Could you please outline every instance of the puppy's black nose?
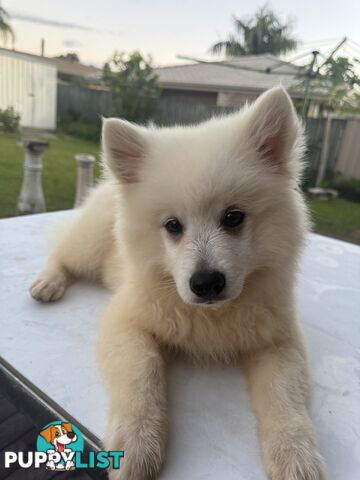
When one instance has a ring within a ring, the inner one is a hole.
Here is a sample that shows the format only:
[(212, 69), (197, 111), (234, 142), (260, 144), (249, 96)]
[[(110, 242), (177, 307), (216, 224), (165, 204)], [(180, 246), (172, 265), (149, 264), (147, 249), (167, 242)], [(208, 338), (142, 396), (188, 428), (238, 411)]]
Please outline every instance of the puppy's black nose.
[(214, 299), (221, 293), (224, 288), (226, 283), (225, 276), (221, 272), (217, 271), (200, 271), (195, 273), (194, 273), (190, 279), (190, 288), (198, 297), (210, 299)]
[(68, 439), (69, 437), (71, 439), (75, 437), (75, 433), (73, 432), (67, 432)]

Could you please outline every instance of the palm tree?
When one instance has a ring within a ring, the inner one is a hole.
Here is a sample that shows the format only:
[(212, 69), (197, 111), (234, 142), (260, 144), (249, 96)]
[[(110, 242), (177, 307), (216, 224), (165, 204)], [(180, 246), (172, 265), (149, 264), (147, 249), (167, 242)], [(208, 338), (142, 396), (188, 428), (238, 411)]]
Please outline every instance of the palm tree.
[(297, 41), (291, 36), (291, 29), (289, 24), (283, 24), (271, 9), (264, 5), (257, 11), (252, 19), (248, 20), (243, 20), (233, 17), (236, 34), (230, 34), (227, 40), (215, 43), (210, 49), (210, 53), (219, 54), (225, 53), (226, 56), (238, 56), (271, 53), (277, 55), (281, 53), (285, 53), (295, 49), (297, 45)]
[(10, 17), (9, 16), (9, 15), (4, 8), (0, 5), (0, 34), (2, 38), (4, 43), (6, 44), (8, 38), (10, 37), (13, 42), (15, 38), (15, 36), (14, 32), (9, 22)]

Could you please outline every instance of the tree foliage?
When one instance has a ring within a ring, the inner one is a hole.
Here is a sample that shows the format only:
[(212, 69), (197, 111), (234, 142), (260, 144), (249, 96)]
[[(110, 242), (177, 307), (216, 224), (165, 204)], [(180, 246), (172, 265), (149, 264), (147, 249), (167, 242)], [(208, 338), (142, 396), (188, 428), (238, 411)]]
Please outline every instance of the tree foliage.
[(0, 109), (0, 131), (3, 131), (5, 133), (16, 133), (19, 129), (20, 119), (21, 117), (19, 113), (15, 111), (14, 107), (9, 107), (5, 109), (4, 110)]
[(130, 54), (115, 52), (111, 60), (104, 65), (103, 70), (103, 77), (105, 82), (112, 91), (114, 100), (114, 115), (124, 118), (130, 121), (141, 122), (148, 120), (156, 104), (160, 91), (157, 81), (157, 77), (153, 70), (151, 63), (151, 58), (144, 58), (140, 52), (136, 51)]
[(10, 17), (9, 15), (4, 8), (0, 6), (0, 36), (1, 36), (4, 43), (6, 44), (9, 37), (10, 37), (13, 42), (15, 38), (15, 34), (13, 29), (10, 24)]
[(291, 33), (291, 25), (288, 23), (283, 23), (275, 13), (266, 5), (261, 7), (257, 10), (252, 18), (248, 19), (241, 19), (233, 17), (235, 33), (230, 34), (227, 39), (216, 43), (210, 48), (210, 52), (214, 54), (224, 54), (231, 57), (270, 53), (276, 55), (294, 50), (298, 43)]
[(347, 57), (339, 56), (328, 63), (323, 75), (325, 80), (329, 83), (328, 98), (329, 107), (339, 112), (360, 112), (360, 97), (359, 92), (360, 82), (360, 78), (358, 74), (360, 63), (358, 59), (354, 59), (352, 60)]
[(312, 91), (316, 90), (326, 95), (327, 99), (326, 105), (328, 109), (339, 113), (352, 112), (360, 112), (360, 78), (358, 74), (360, 61), (356, 58), (352, 59), (344, 56), (338, 56), (329, 60), (316, 74), (311, 80), (311, 87)]
[(62, 54), (56, 57), (57, 58), (65, 60), (71, 63), (80, 63), (80, 59), (78, 54), (75, 52), (67, 52), (66, 54)]

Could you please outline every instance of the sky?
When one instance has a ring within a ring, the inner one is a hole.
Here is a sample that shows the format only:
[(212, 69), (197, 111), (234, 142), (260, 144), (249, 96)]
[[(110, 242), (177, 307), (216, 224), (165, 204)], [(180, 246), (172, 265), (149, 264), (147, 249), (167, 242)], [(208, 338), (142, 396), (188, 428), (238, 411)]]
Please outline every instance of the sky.
[[(232, 29), (232, 14), (245, 19), (265, 2), (250, 0), (147, 0), (0, 0), (0, 4), (10, 13), (16, 36), (15, 49), (37, 54), (40, 50), (41, 38), (45, 38), (45, 55), (52, 56), (72, 51), (78, 52), (83, 63), (101, 66), (109, 59), (115, 50), (128, 52), (138, 50), (145, 54), (151, 54), (155, 65), (173, 64), (183, 62), (176, 56), (181, 55), (203, 58), (208, 54), (208, 49), (211, 44), (225, 37)], [(360, 3), (353, 0), (302, 0), (290, 2), (286, 0), (274, 0), (267, 3), (283, 19), (291, 19), (293, 23), (293, 32), (296, 38), (304, 42), (298, 51), (305, 51), (317, 48), (327, 53), (344, 35), (356, 42), (348, 44), (343, 53), (360, 57)]]

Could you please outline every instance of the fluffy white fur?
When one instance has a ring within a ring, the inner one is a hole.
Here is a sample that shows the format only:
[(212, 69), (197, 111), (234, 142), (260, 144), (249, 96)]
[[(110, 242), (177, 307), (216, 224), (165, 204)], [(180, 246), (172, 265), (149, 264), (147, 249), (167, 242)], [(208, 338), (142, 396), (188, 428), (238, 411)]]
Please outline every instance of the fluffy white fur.
[[(309, 385), (306, 355), (296, 319), (294, 300), (295, 272), (308, 224), (303, 199), (296, 187), (301, 167), (302, 132), (290, 99), (283, 89), (277, 88), (263, 94), (254, 104), (233, 115), (214, 119), (197, 126), (159, 129), (139, 127), (116, 119), (104, 120), (103, 137), (104, 160), (107, 178), (90, 196), (77, 218), (58, 241), (47, 263), (30, 290), (33, 297), (43, 301), (58, 300), (74, 277), (99, 278), (115, 292), (102, 320), (99, 338), (99, 359), (110, 401), (106, 449), (125, 449), (124, 469), (109, 472), (112, 480), (143, 480), (156, 477), (164, 460), (167, 424), (164, 346), (180, 349), (199, 359), (211, 358), (237, 361), (246, 375), (257, 421), (265, 468), (271, 480), (324, 480), (324, 471), (307, 408)], [(199, 264), (222, 271), (226, 278), (226, 287), (219, 301), (212, 304), (200, 303), (189, 287), (189, 279)], [(247, 215), (240, 228), (231, 234), (220, 227), (223, 212), (230, 207), (239, 209)], [(176, 216), (184, 226), (184, 233), (176, 240), (164, 228), (165, 220)]]

